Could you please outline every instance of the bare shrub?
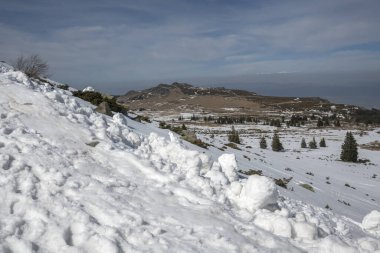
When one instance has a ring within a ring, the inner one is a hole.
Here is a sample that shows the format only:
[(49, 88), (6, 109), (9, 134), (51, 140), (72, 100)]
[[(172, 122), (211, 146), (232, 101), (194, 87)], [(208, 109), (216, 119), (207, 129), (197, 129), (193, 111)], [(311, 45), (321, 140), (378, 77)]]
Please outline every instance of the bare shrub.
[(37, 53), (33, 55), (27, 57), (21, 56), (17, 58), (15, 64), (14, 62), (14, 67), (18, 70), (23, 72), (30, 77), (37, 78), (42, 77), (47, 75), (48, 70), (48, 66), (47, 62), (42, 59)]

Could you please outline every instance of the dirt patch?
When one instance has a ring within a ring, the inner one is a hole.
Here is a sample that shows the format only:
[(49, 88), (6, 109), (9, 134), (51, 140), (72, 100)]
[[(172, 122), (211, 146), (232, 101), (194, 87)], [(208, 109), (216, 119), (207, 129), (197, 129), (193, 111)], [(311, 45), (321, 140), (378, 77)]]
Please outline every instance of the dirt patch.
[(375, 141), (373, 142), (372, 142), (365, 144), (360, 145), (361, 148), (375, 151), (380, 151), (380, 143), (379, 141)]

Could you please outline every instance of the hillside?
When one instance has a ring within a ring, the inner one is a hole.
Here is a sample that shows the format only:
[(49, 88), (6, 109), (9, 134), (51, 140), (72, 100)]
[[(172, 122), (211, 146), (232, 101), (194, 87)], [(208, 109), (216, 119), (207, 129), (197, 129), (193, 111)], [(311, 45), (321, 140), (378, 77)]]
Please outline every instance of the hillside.
[(144, 110), (165, 112), (167, 114), (173, 113), (179, 109), (183, 112), (194, 112), (227, 114), (233, 111), (238, 114), (247, 115), (261, 115), (266, 111), (271, 109), (284, 110), (300, 110), (320, 108), (321, 106), (328, 107), (334, 105), (325, 99), (311, 97), (307, 98), (289, 97), (280, 97), (262, 96), (255, 93), (243, 90), (220, 88), (210, 88), (196, 87), (189, 84), (179, 83), (170, 84), (161, 84), (155, 87), (140, 91), (130, 91), (123, 96), (118, 96), (118, 102), (125, 104), (132, 110)]
[(0, 193), (2, 201), (0, 207), (0, 252), (226, 252), (374, 252), (380, 249), (380, 214), (376, 212), (367, 215), (361, 223), (324, 209), (281, 195), (271, 179), (261, 176), (242, 177), (237, 172), (240, 168), (235, 155), (226, 152), (215, 158), (215, 154), (182, 141), (174, 134), (158, 128), (153, 124), (138, 123), (117, 112), (112, 118), (95, 112), (93, 105), (72, 96), (71, 92), (30, 80), (22, 73), (2, 66), (0, 73)]

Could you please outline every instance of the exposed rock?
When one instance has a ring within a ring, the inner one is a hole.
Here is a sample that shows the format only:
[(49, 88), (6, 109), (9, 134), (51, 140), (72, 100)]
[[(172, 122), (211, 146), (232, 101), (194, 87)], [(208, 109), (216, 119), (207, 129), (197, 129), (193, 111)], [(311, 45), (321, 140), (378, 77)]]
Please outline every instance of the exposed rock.
[(96, 113), (97, 112), (110, 116), (113, 116), (112, 112), (108, 103), (107, 102), (104, 102), (100, 103), (96, 109)]
[(97, 141), (93, 141), (85, 144), (89, 146), (91, 147), (95, 147), (101, 142)]

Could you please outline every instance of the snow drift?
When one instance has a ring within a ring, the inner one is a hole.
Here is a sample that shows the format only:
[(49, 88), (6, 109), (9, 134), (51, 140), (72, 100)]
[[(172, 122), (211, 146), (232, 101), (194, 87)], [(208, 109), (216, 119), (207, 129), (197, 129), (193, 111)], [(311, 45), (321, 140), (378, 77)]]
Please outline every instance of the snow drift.
[(7, 67), (1, 67), (0, 82), (0, 211), (0, 252), (305, 252), (374, 252), (380, 249), (378, 234), (370, 231), (378, 231), (378, 214), (374, 213), (364, 219), (362, 227), (328, 211), (279, 196), (273, 182), (267, 177), (252, 176), (245, 180), (238, 179), (235, 155), (224, 154), (215, 162), (206, 154), (189, 149), (173, 134), (163, 137), (154, 126), (131, 121), (119, 113), (109, 117), (96, 113), (92, 105), (71, 96), (70, 92), (30, 80), (24, 74)]

